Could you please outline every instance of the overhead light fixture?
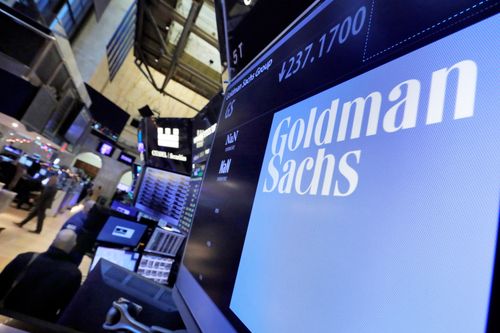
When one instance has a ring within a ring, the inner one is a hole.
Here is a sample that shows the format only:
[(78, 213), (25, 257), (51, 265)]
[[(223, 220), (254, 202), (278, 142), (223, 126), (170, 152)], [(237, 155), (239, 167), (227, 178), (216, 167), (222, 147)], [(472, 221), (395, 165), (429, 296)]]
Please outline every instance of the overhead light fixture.
[(13, 121), (12, 125), (15, 129), (16, 128), (20, 125), (18, 123), (14, 122)]
[(15, 134), (12, 132), (10, 132), (9, 135), (12, 136)]
[(244, 4), (248, 6), (252, 3), (252, 0), (244, 0)]
[(169, 30), (169, 26), (167, 25), (165, 28), (165, 30)]
[(157, 58), (153, 59), (156, 61), (154, 62), (159, 62), (159, 59)]
[(42, 137), (38, 136), (37, 135), (36, 140), (41, 140), (41, 138)]

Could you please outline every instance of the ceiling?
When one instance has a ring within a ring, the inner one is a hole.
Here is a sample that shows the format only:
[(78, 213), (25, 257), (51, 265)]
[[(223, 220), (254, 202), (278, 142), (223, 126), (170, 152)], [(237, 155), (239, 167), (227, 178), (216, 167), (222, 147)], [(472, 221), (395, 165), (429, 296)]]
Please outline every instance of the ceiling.
[[(217, 31), (214, 5), (213, 1), (204, 0), (138, 0), (137, 16), (134, 49), (135, 63), (154, 88), (161, 93), (176, 98), (166, 90), (169, 81), (174, 80), (205, 98), (210, 99), (218, 93), (222, 87), (221, 73), (223, 69), (218, 48)], [(162, 74), (160, 78), (153, 73), (152, 69)]]

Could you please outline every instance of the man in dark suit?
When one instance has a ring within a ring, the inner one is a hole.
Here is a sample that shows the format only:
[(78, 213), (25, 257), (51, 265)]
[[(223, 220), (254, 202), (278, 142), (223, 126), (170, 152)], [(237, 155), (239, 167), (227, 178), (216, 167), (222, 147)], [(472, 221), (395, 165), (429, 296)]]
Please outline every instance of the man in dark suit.
[(44, 320), (55, 321), (60, 313), (70, 301), (79, 288), (81, 281), (81, 273), (68, 254), (76, 244), (76, 235), (74, 231), (66, 229), (58, 233), (55, 240), (46, 252), (42, 253), (29, 252), (18, 255), (13, 261), (9, 263), (0, 275), (0, 303), (6, 309), (29, 315)]
[(43, 223), (45, 218), (45, 213), (46, 209), (50, 208), (57, 192), (57, 176), (51, 176), (47, 184), (44, 188), (41, 194), (32, 210), (24, 220), (20, 222), (15, 224), (20, 227), (24, 225), (36, 216), (37, 218), (37, 225), (36, 230), (29, 232), (37, 233), (41, 233), (43, 227)]

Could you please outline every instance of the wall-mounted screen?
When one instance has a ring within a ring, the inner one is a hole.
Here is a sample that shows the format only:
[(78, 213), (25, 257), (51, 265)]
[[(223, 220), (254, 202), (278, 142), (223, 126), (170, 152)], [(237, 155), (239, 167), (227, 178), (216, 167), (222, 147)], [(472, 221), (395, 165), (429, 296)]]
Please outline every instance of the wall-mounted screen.
[(19, 156), (23, 153), (23, 150), (21, 149), (19, 149), (9, 145), (5, 145), (7, 146), (4, 146), (4, 151), (6, 151)]
[(86, 87), (92, 102), (92, 104), (89, 110), (93, 118), (99, 125), (95, 130), (97, 130), (111, 137), (112, 132), (118, 136), (126, 125), (130, 116), (129, 114), (90, 86), (86, 84)]
[(121, 152), (118, 157), (117, 160), (125, 164), (129, 165), (133, 165), (134, 161), (135, 161), (135, 157), (129, 154), (127, 154), (123, 152)]
[(347, 0), (343, 1), (321, 1), (228, 85), (184, 258), (177, 282), (180, 304), (186, 305), (202, 332), (476, 332), (500, 332), (494, 321), (500, 319), (498, 297), (498, 237), (500, 197), (500, 129), (499, 1), (399, 1)]
[(102, 141), (104, 142), (100, 142), (97, 147), (96, 150), (98, 152), (102, 155), (110, 157), (112, 156), (115, 149), (115, 147), (110, 143), (106, 142)]

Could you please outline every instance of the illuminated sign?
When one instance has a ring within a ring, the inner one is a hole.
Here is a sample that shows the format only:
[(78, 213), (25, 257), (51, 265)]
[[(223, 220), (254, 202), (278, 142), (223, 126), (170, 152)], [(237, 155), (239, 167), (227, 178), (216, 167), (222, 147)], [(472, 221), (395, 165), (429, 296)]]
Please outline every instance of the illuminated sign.
[(159, 127), (157, 130), (157, 136), (158, 146), (172, 148), (179, 148), (179, 140), (180, 138), (179, 133), (179, 129), (177, 128), (163, 128)]

